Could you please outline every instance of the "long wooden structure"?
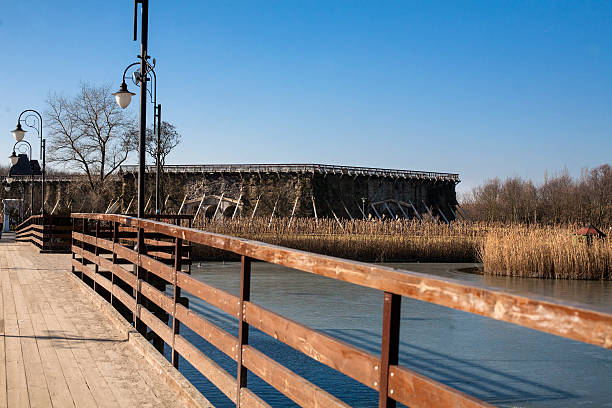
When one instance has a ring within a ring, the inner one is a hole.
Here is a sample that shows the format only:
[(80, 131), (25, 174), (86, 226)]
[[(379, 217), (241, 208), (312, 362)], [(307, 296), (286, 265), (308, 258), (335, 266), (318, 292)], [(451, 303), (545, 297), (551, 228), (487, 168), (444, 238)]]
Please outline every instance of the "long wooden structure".
[(20, 242), (28, 242), (37, 248), (40, 252), (69, 253), (71, 244), (72, 221), (70, 216), (50, 215), (47, 214), (43, 215), (35, 215), (28, 218), (16, 227), (16, 240)]
[[(350, 166), (329, 165), (323, 164), (210, 164), (208, 165), (164, 165), (163, 171), (169, 173), (177, 173), (242, 172), (246, 173), (251, 172), (288, 173), (335, 174), (354, 176), (358, 175), (369, 176), (445, 180), (459, 182), (459, 174), (455, 173), (391, 169)], [(122, 172), (126, 172), (137, 173), (137, 165), (122, 165), (120, 168)], [(155, 166), (147, 166), (146, 171), (153, 174), (157, 170)]]
[[(248, 329), (254, 327), (279, 341), (379, 392), (379, 407), (394, 407), (397, 402), (413, 407), (487, 407), (486, 403), (398, 364), (401, 297), (407, 297), (503, 321), (605, 348), (612, 349), (612, 315), (564, 303), (535, 299), (458, 281), (310, 253), (150, 220), (118, 215), (100, 214), (73, 214), (72, 268), (74, 273), (94, 287), (112, 304), (118, 303), (130, 313), (136, 327), (146, 327), (172, 348), (172, 361), (177, 367), (179, 354), (238, 406), (269, 406), (249, 389), (246, 375), (247, 369), (302, 407), (345, 407), (344, 402), (308, 381), (248, 344)], [(251, 264), (255, 259), (379, 290), (384, 300), (380, 354), (374, 354), (269, 311), (250, 300)], [(241, 296), (236, 296), (197, 280), (184, 271), (182, 251), (186, 243), (203, 245), (241, 255)], [(239, 320), (239, 337), (233, 336), (191, 310), (181, 296), (181, 292), (187, 292)], [(237, 363), (237, 373), (232, 376), (180, 334), (180, 325), (185, 325)], [(122, 230), (127, 227), (138, 232), (140, 237), (173, 245), (173, 265), (146, 251), (145, 244), (133, 249), (133, 241), (123, 241)], [(164, 291), (149, 282), (151, 277), (161, 280), (173, 289)], [(171, 325), (159, 317), (159, 309), (172, 317)]]

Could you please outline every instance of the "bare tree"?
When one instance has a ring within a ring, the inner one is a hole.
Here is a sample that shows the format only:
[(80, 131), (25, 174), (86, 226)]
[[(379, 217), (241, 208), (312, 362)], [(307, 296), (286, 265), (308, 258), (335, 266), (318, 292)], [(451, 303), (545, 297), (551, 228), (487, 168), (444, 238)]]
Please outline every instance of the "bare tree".
[(116, 104), (109, 84), (99, 86), (82, 83), (80, 92), (72, 98), (54, 94), (48, 96), (46, 118), (49, 131), (49, 161), (57, 163), (83, 171), (87, 176), (92, 190), (99, 183), (104, 182), (128, 157), (129, 153), (136, 148), (137, 139), (133, 131), (135, 120)]
[(515, 177), (501, 181), (497, 179), (488, 180), (464, 196), (462, 205), (477, 219), (489, 221), (558, 223), (584, 223), (593, 222), (600, 226), (612, 226), (612, 168), (608, 163), (593, 169), (584, 169), (579, 179), (572, 178), (566, 169), (556, 175), (550, 176), (546, 175), (544, 182), (536, 187), (531, 181)]
[[(162, 168), (165, 164), (166, 158), (171, 151), (180, 143), (182, 139), (181, 135), (177, 132), (176, 127), (172, 124), (162, 120), (161, 126), (160, 139), (160, 161)], [(146, 136), (146, 151), (155, 161), (157, 150), (157, 137), (152, 128), (148, 128)]]

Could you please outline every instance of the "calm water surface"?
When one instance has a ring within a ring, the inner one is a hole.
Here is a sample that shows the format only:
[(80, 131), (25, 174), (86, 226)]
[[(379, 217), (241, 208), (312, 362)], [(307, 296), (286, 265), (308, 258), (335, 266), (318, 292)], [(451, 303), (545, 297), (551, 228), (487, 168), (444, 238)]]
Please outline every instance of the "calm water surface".
[[(496, 405), (505, 407), (612, 407), (612, 351), (607, 350), (478, 316), (410, 299), (402, 298), (400, 364), (441, 382)], [(266, 308), (374, 353), (379, 353), (382, 309), (382, 292), (265, 263), (253, 263), (251, 299)], [(458, 271), (475, 264), (431, 264), (406, 263), (388, 265), (397, 268), (479, 283), (513, 292), (588, 304), (594, 308), (612, 313), (612, 286), (609, 282), (587, 281), (555, 281), (551, 280), (489, 277)], [(251, 329), (250, 344), (317, 385), (355, 407), (373, 407), (377, 405), (377, 393), (343, 375), (339, 374), (258, 331)], [(204, 263), (193, 266), (193, 276), (200, 280), (237, 295), (239, 291), (239, 263)], [(216, 407), (234, 406), (231, 402), (185, 361), (181, 361), (181, 370)], [(190, 307), (228, 332), (237, 335), (237, 323), (233, 318), (200, 300), (190, 297)], [(236, 371), (236, 363), (184, 327), (180, 332), (234, 376)], [(296, 406), (249, 372), (249, 387), (274, 407)]]

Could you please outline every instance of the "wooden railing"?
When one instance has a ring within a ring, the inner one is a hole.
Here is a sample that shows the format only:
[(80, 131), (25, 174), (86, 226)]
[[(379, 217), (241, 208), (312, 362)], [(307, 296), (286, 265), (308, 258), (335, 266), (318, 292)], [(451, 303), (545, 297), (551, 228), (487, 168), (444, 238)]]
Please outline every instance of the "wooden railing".
[[(325, 256), (149, 220), (116, 215), (73, 214), (75, 229), (73, 233), (73, 271), (103, 294), (113, 304), (120, 302), (140, 330), (146, 326), (172, 348), (171, 360), (177, 367), (179, 354), (238, 406), (269, 406), (248, 388), (246, 372), (249, 370), (299, 405), (307, 407), (345, 407), (344, 402), (291, 371), (248, 343), (249, 328), (254, 327), (281, 342), (379, 392), (379, 407), (393, 407), (397, 401), (412, 407), (476, 407), (491, 406), (486, 403), (398, 364), (400, 311), (401, 297), (407, 297), (495, 319), (606, 348), (612, 348), (612, 315), (558, 302), (533, 299), (458, 281)], [(381, 346), (380, 354), (373, 354), (265, 309), (250, 300), (251, 264), (253, 259), (268, 262), (378, 290), (384, 298)], [(182, 268), (184, 243), (199, 244), (241, 255), (241, 276), (240, 295), (236, 296), (194, 279)], [(190, 309), (180, 295), (185, 291), (238, 319), (238, 337), (231, 335)], [(191, 330), (238, 363), (236, 376), (228, 373), (180, 334), (179, 325), (187, 325)], [(172, 261), (140, 249), (157, 249), (160, 242), (173, 243)], [(132, 241), (123, 241), (125, 237), (134, 239), (134, 231), (138, 231), (138, 249), (134, 250)], [(172, 317), (171, 323), (161, 315), (160, 311)], [(169, 284), (172, 294), (163, 290)]]
[(36, 215), (28, 218), (16, 227), (16, 241), (28, 242), (35, 246), (40, 252), (50, 252), (61, 253), (70, 252), (71, 242), (72, 221), (70, 216), (48, 215)]

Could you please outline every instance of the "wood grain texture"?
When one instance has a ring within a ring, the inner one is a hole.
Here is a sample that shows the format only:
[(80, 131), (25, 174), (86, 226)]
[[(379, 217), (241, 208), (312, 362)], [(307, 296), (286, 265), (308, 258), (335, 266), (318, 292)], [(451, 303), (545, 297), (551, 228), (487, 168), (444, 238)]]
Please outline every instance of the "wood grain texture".
[[(135, 351), (125, 337), (89, 299), (84, 299), (80, 289), (64, 277), (71, 265), (70, 255), (40, 255), (31, 246), (4, 239), (0, 240), (0, 304), (1, 308), (0, 365), (0, 407), (133, 407), (137, 406), (160, 407), (182, 407), (175, 393)], [(71, 264), (93, 273), (93, 265), (83, 265), (76, 260)], [(100, 285), (111, 283), (100, 274), (95, 278)]]
[(249, 324), (276, 339), (307, 355), (315, 360), (328, 366), (352, 378), (373, 389), (378, 390), (378, 382), (380, 359), (376, 356), (346, 343), (278, 315), (250, 302), (246, 302), (244, 319)]
[(257, 350), (250, 346), (243, 346), (242, 354), (243, 356), (243, 364), (252, 372), (283, 394), (302, 407), (348, 407), (350, 406), (313, 384), (299, 376)]

